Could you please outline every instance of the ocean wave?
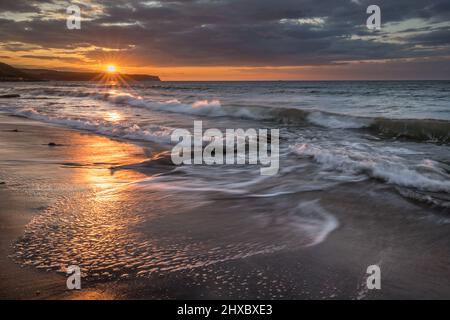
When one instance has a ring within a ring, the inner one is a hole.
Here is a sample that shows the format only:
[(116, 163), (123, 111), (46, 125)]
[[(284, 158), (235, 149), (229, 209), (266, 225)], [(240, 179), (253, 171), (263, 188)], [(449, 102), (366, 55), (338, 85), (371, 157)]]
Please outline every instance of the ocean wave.
[(311, 157), (317, 162), (321, 164), (325, 170), (332, 170), (342, 172), (348, 174), (364, 174), (372, 178), (379, 179), (387, 183), (402, 187), (406, 187), (425, 191), (450, 193), (450, 175), (440, 168), (437, 163), (431, 160), (423, 160), (423, 162), (413, 165), (409, 165), (391, 154), (377, 154), (343, 146), (321, 146), (303, 143), (293, 146), (293, 150), (297, 155)]
[(369, 127), (369, 129), (384, 136), (395, 138), (402, 138), (421, 141), (426, 141), (440, 143), (446, 143), (450, 142), (450, 121), (427, 119), (394, 119), (378, 118), (373, 120)]
[(169, 112), (208, 117), (224, 117), (271, 121), (284, 124), (305, 126), (310, 125), (333, 129), (357, 129), (366, 130), (383, 138), (412, 140), (446, 144), (450, 142), (450, 121), (431, 119), (394, 119), (378, 117), (367, 117), (329, 112), (315, 109), (307, 110), (300, 108), (263, 105), (237, 105), (227, 104), (223, 105), (219, 99), (199, 99), (192, 102), (184, 102), (177, 99), (170, 99), (163, 101), (153, 101), (133, 93), (109, 91), (96, 91), (92, 90), (82, 91), (68, 90), (64, 88), (42, 88), (36, 89), (28, 88), (30, 94), (61, 96), (78, 97), (89, 97), (117, 104), (123, 104), (138, 108), (142, 108), (164, 112)]
[(21, 88), (16, 88), (14, 91), (23, 95), (29, 99), (39, 99), (43, 96), (64, 97), (75, 97), (73, 98), (81, 97), (79, 98), (85, 97), (94, 96), (99, 93), (95, 89), (91, 90), (75, 90), (72, 88), (57, 88), (51, 87), (53, 88), (29, 87), (23, 87)]
[(211, 117), (223, 117), (240, 118), (254, 120), (272, 120), (287, 123), (299, 122), (305, 120), (308, 112), (299, 109), (277, 108), (262, 106), (235, 106), (231, 105), (223, 106), (219, 99), (206, 100), (208, 99), (197, 100), (191, 103), (186, 103), (182, 102), (177, 99), (172, 99), (164, 101), (151, 101), (145, 100), (141, 97), (125, 93), (121, 94), (112, 94), (96, 95), (100, 98), (113, 103), (126, 104), (135, 107), (153, 110), (202, 116)]
[(353, 117), (342, 115), (321, 112), (319, 111), (314, 111), (309, 114), (307, 118), (310, 123), (324, 127), (335, 129), (355, 129), (368, 127), (370, 124), (370, 119)]
[(445, 144), (450, 142), (450, 121), (431, 119), (397, 119), (381, 118), (359, 117), (336, 114), (319, 111), (314, 111), (309, 114), (307, 118), (310, 123), (323, 127), (334, 129), (366, 129), (375, 134), (383, 138), (401, 139), (418, 141), (422, 141)]
[(269, 113), (273, 113), (272, 109), (256, 108), (248, 107), (241, 108), (229, 106), (224, 107), (219, 100), (215, 99), (209, 100), (205, 99), (201, 100), (197, 100), (191, 103), (185, 103), (181, 102), (177, 99), (172, 99), (164, 101), (147, 101), (140, 97), (135, 97), (131, 95), (123, 94), (118, 95), (105, 95), (103, 98), (113, 103), (126, 104), (134, 107), (160, 111), (208, 117), (226, 117), (250, 119), (256, 120), (273, 119)]
[(313, 111), (307, 116), (307, 120), (312, 124), (333, 129), (366, 129), (380, 136), (388, 138), (402, 139), (440, 143), (446, 143), (450, 142), (450, 121), (431, 119), (398, 119), (361, 117), (337, 114), (320, 111)]
[(119, 124), (98, 120), (89, 120), (58, 116), (50, 116), (39, 112), (32, 108), (25, 108), (13, 112), (14, 115), (23, 116), (32, 119), (54, 124), (62, 125), (67, 127), (94, 132), (100, 134), (112, 137), (136, 140), (143, 140), (157, 143), (170, 144), (170, 136), (174, 128), (156, 125), (141, 127), (136, 124)]
[(288, 108), (252, 105), (244, 106), (222, 105), (218, 99), (208, 100), (198, 100), (191, 103), (183, 103), (176, 99), (159, 102), (146, 101), (142, 98), (127, 94), (118, 95), (102, 95), (101, 97), (113, 103), (125, 103), (131, 106), (163, 111), (210, 117), (228, 117), (255, 120), (267, 120), (287, 124), (313, 125), (333, 129), (366, 129), (385, 138), (406, 139), (439, 143), (450, 143), (450, 121), (427, 119), (395, 119), (353, 116), (316, 110), (305, 110), (297, 108)]

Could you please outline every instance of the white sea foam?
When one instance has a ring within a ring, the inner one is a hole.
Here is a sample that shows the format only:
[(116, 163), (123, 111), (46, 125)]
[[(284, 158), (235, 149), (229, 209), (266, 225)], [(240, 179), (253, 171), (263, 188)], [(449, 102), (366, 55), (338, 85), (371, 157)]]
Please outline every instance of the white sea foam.
[(331, 232), (339, 226), (338, 220), (330, 213), (321, 206), (318, 199), (315, 200), (302, 202), (296, 207), (297, 215), (295, 222), (296, 226), (305, 233), (308, 234), (312, 241), (308, 246), (314, 246), (324, 241)]
[(214, 116), (224, 116), (228, 113), (222, 108), (219, 100), (197, 100), (190, 104), (188, 103), (183, 103), (176, 99), (172, 99), (165, 101), (145, 101), (142, 97), (136, 96), (126, 93), (119, 94), (101, 95), (97, 96), (114, 103), (127, 104), (134, 107), (145, 108), (152, 110), (167, 111), (171, 112), (195, 115)]
[(332, 147), (328, 146), (324, 147), (318, 145), (306, 144), (298, 144), (293, 147), (294, 151), (299, 155), (306, 156), (311, 156), (317, 162), (323, 165), (324, 169), (329, 170), (334, 170), (346, 173), (357, 174), (365, 174), (370, 177), (380, 179), (388, 183), (404, 187), (414, 188), (425, 191), (450, 193), (450, 176), (444, 173), (432, 163), (428, 161), (428, 166), (424, 168), (423, 162), (413, 165), (408, 164), (400, 158), (390, 155), (377, 154), (372, 152), (362, 151), (346, 147), (338, 146)]
[[(248, 119), (259, 120), (276, 118), (277, 111), (281, 112), (286, 109), (279, 108), (261, 107), (229, 106), (223, 107), (219, 99), (206, 100), (208, 99), (200, 99), (191, 103), (183, 102), (177, 99), (171, 99), (163, 101), (153, 101), (147, 100), (139, 96), (135, 96), (128, 93), (116, 94), (96, 95), (96, 97), (113, 103), (124, 104), (134, 107), (167, 112), (177, 113), (200, 116), (215, 117), (227, 117)], [(298, 110), (301, 114), (304, 111)]]
[(132, 124), (124, 123), (125, 124), (112, 123), (108, 121), (79, 119), (70, 117), (56, 116), (50, 116), (39, 112), (32, 108), (27, 108), (14, 111), (14, 114), (24, 116), (28, 118), (45, 122), (62, 125), (73, 128), (90, 131), (101, 134), (113, 137), (138, 140), (144, 140), (159, 143), (170, 143), (170, 136), (173, 128), (155, 125), (142, 127), (136, 124)]

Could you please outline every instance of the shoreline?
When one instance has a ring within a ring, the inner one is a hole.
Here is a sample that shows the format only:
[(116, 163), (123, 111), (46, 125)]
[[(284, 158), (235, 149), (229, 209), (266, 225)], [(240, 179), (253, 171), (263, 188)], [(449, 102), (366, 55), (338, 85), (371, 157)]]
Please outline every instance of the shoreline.
[[(115, 297), (110, 292), (98, 286), (80, 291), (72, 291), (66, 290), (66, 276), (62, 274), (41, 271), (32, 267), (21, 266), (12, 260), (10, 256), (13, 252), (13, 244), (23, 233), (25, 226), (45, 209), (55, 204), (62, 195), (66, 196), (71, 193), (70, 188), (64, 188), (54, 193), (50, 192), (44, 196), (28, 193), (24, 194), (21, 179), (12, 179), (8, 181), (8, 177), (0, 175), (0, 199), (3, 205), (0, 211), (1, 224), (2, 228), (1, 237), (0, 264), (2, 268), (0, 295), (3, 299), (110, 299)], [(21, 117), (0, 114), (0, 141), (4, 140), (9, 148), (5, 149), (5, 143), (2, 144), (3, 150), (0, 154), (0, 167), (3, 169), (7, 168), (13, 172), (19, 172), (23, 171), (22, 165), (28, 168), (39, 168), (48, 167), (40, 174), (49, 177), (48, 172), (52, 171), (58, 173), (58, 179), (63, 181), (72, 178), (74, 170), (84, 170), (77, 168), (77, 163), (71, 163), (63, 160), (64, 158), (54, 161), (53, 154), (58, 152), (60, 156), (67, 157), (66, 145), (49, 146), (48, 143), (67, 141), (80, 136), (96, 139), (113, 140), (94, 134), (28, 119)], [(30, 157), (22, 149), (35, 152), (40, 159), (32, 160), (25, 160)], [(105, 170), (109, 170), (105, 164), (97, 164)], [(30, 177), (31, 171), (22, 176), (25, 179)], [(64, 170), (57, 170), (63, 165)], [(140, 158), (145, 159), (143, 153)], [(137, 158), (135, 155), (129, 158)], [(89, 165), (87, 160), (85, 165)], [(136, 150), (140, 149), (136, 146)]]
[[(338, 228), (329, 234), (326, 240), (316, 245), (245, 256), (196, 267), (184, 266), (178, 270), (156, 273), (143, 278), (103, 280), (83, 280), (82, 290), (74, 292), (65, 289), (66, 275), (19, 266), (9, 256), (12, 252), (11, 244), (16, 241), (32, 218), (42, 215), (49, 207), (56, 206), (59, 198), (73, 199), (76, 195), (95, 194), (151, 176), (155, 168), (151, 163), (140, 172), (135, 168), (128, 169), (127, 165), (148, 161), (154, 149), (76, 130), (26, 119), (0, 115), (0, 142), (2, 149), (0, 156), (0, 172), (6, 169), (8, 177), (0, 176), (6, 184), (0, 186), (0, 196), (8, 205), (0, 210), (2, 226), (0, 266), (3, 268), (0, 295), (4, 299), (265, 299), (443, 299), (450, 297), (450, 286), (436, 286), (450, 275), (447, 269), (448, 258), (439, 246), (432, 246), (436, 241), (448, 243), (448, 224), (437, 225), (426, 217), (432, 213), (425, 207), (416, 205), (394, 193), (391, 186), (378, 187), (375, 181), (368, 184), (379, 189), (380, 194), (391, 201), (379, 202), (378, 195), (372, 199), (357, 199), (358, 188), (345, 184), (327, 193), (309, 192), (302, 197), (313, 200), (320, 197), (322, 206), (333, 212), (339, 222)], [(162, 217), (153, 221), (154, 226), (145, 225), (140, 228), (162, 232), (192, 227), (192, 237), (222, 237), (209, 232), (207, 221), (213, 221), (238, 232), (241, 227), (233, 222), (241, 223), (246, 219), (246, 213), (233, 212), (234, 199), (209, 200), (197, 208), (186, 209), (179, 215), (176, 208), (167, 208)], [(382, 290), (368, 291), (364, 289), (366, 266), (380, 263), (383, 271)], [(288, 194), (279, 201), (294, 201), (295, 197)], [(265, 235), (276, 243), (278, 233)], [(124, 166), (112, 174), (110, 167)], [(157, 191), (161, 196), (168, 197), (167, 191)], [(54, 142), (62, 146), (50, 147), (48, 142)], [(243, 204), (259, 200), (243, 199)], [(364, 182), (360, 188), (369, 187)]]

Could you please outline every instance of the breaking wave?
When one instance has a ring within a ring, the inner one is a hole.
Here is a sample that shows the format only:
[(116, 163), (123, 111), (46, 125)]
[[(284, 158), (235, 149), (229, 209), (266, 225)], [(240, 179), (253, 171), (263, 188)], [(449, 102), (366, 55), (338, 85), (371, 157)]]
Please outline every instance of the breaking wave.
[(72, 128), (89, 131), (112, 137), (136, 140), (144, 140), (153, 142), (166, 144), (170, 143), (170, 136), (174, 128), (155, 125), (149, 125), (142, 127), (136, 124), (114, 124), (108, 121), (79, 119), (75, 118), (59, 116), (49, 116), (38, 112), (32, 108), (27, 108), (14, 112), (15, 115), (22, 116), (32, 119), (65, 126)]
[(272, 121), (285, 124), (306, 126), (310, 125), (333, 129), (366, 130), (383, 138), (412, 140), (446, 144), (450, 142), (450, 121), (433, 119), (399, 119), (367, 117), (335, 113), (311, 109), (305, 110), (300, 107), (288, 107), (255, 105), (229, 104), (223, 105), (219, 99), (202, 99), (191, 102), (183, 102), (177, 99), (171, 99), (163, 101), (154, 101), (148, 100), (135, 94), (110, 92), (102, 93), (93, 90), (82, 91), (66, 90), (62, 88), (56, 89), (42, 89), (38, 92), (33, 91), (38, 89), (29, 89), (28, 94), (40, 94), (56, 96), (89, 97), (110, 102), (116, 104), (123, 104), (133, 107), (159, 111), (209, 117), (224, 117)]
[(124, 95), (103, 95), (103, 98), (115, 103), (125, 103), (131, 106), (156, 110), (210, 117), (229, 117), (256, 120), (269, 120), (285, 124), (293, 124), (314, 125), (332, 129), (364, 129), (386, 138), (407, 139), (440, 143), (450, 143), (450, 121), (427, 119), (396, 119), (360, 117), (314, 110), (305, 110), (294, 108), (290, 108), (259, 106), (239, 106), (227, 105), (223, 106), (219, 100), (198, 100), (192, 103), (183, 103), (176, 99), (160, 102), (145, 101), (144, 99), (126, 94)]
[(388, 183), (402, 187), (417, 189), (422, 191), (450, 193), (450, 175), (443, 170), (439, 166), (435, 161), (426, 159), (420, 163), (413, 165), (409, 165), (391, 154), (379, 154), (340, 146), (336, 147), (322, 147), (317, 145), (307, 144), (299, 144), (292, 147), (294, 151), (297, 155), (311, 157), (323, 166), (325, 170), (332, 170), (355, 175), (364, 174), (371, 178), (379, 179)]
[(450, 121), (427, 119), (406, 119), (398, 120), (394, 119), (378, 118), (373, 121), (369, 127), (369, 129), (375, 131), (375, 132), (388, 137), (397, 138), (403, 138), (421, 141), (427, 141), (439, 143), (450, 143)]

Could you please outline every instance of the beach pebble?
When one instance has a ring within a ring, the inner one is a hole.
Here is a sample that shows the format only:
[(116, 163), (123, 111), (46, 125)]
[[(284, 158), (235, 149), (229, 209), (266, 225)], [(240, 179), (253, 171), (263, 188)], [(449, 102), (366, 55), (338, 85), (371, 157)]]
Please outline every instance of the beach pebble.
[(62, 144), (58, 144), (53, 142), (49, 142), (48, 145), (49, 146), (51, 147), (62, 146)]
[(3, 95), (0, 95), (0, 98), (18, 98), (21, 96), (18, 94), (7, 94)]

